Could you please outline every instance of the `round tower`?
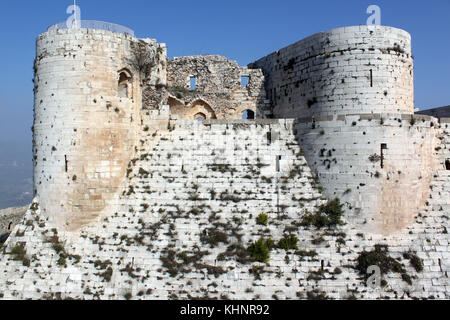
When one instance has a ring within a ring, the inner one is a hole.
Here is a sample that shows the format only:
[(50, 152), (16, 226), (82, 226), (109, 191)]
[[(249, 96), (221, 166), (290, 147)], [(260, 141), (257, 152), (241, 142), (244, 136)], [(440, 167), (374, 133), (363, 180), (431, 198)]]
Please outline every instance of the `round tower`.
[(310, 166), (317, 174), (326, 195), (329, 199), (338, 198), (347, 205), (347, 218), (364, 231), (386, 234), (405, 231), (427, 199), (435, 162), (434, 155), (436, 118), (414, 116), (413, 59), (411, 52), (411, 36), (406, 31), (386, 26), (351, 26), (318, 33), (256, 61), (252, 66), (263, 69), (266, 80), (266, 90), (271, 100), (274, 118), (296, 118), (295, 126), (298, 139)]
[(34, 143), (34, 180), (35, 192), (39, 198), (42, 212), (63, 230), (72, 231), (96, 219), (101, 213), (106, 211), (126, 174), (127, 165), (134, 155), (138, 129), (141, 123), (139, 112), (142, 103), (139, 74), (133, 71), (133, 63), (136, 59), (133, 49), (137, 39), (125, 32), (96, 29), (63, 29), (64, 24), (51, 27), (37, 38), (35, 68)]
[(414, 113), (413, 68), (413, 57), (411, 53), (411, 36), (406, 31), (387, 26), (354, 26), (334, 29), (329, 31), (318, 33), (269, 55), (253, 63), (254, 67), (262, 68), (266, 77), (266, 91), (272, 100), (274, 118), (293, 118), (327, 116), (360, 113)]

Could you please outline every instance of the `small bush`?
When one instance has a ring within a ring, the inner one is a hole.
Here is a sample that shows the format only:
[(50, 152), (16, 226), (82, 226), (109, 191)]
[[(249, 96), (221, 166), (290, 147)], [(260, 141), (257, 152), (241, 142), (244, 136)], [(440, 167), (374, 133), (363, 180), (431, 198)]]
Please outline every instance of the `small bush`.
[(248, 249), (252, 258), (256, 261), (261, 262), (268, 263), (270, 258), (270, 251), (273, 247), (275, 242), (271, 239), (266, 239), (260, 238), (259, 240), (251, 244)]
[(407, 252), (409, 253), (404, 253), (403, 256), (405, 259), (409, 259), (411, 264), (417, 272), (419, 272), (423, 271), (423, 260), (420, 258), (415, 254), (411, 252)]
[(65, 256), (60, 256), (57, 262), (58, 265), (61, 266), (66, 266), (66, 260)]
[(330, 201), (326, 204), (320, 206), (318, 212), (314, 214), (307, 214), (302, 218), (301, 225), (306, 226), (310, 226), (312, 225), (318, 228), (335, 226), (337, 225), (341, 225), (344, 223), (340, 220), (343, 214), (342, 205), (339, 199), (334, 200)]
[(257, 218), (257, 224), (260, 225), (267, 226), (268, 224), (268, 215), (263, 213), (261, 213)]
[(216, 246), (221, 242), (225, 244), (229, 243), (228, 242), (228, 238), (227, 234), (219, 230), (211, 228), (207, 229), (205, 229), (200, 236), (201, 243), (208, 244), (212, 247)]
[[(371, 266), (375, 265), (379, 267), (382, 275), (386, 274), (390, 272), (400, 273), (403, 280), (410, 285), (412, 284), (411, 277), (407, 273), (402, 264), (393, 258), (388, 255), (388, 250), (387, 246), (383, 245), (375, 245), (375, 249), (369, 252), (365, 251), (361, 253), (357, 260), (357, 264), (356, 268), (366, 279), (370, 276), (367, 273), (367, 269)], [(382, 281), (382, 286), (386, 285), (386, 280)]]
[(369, 161), (373, 162), (374, 163), (379, 162), (381, 159), (381, 157), (377, 154), (376, 153), (369, 156)]
[(360, 274), (367, 276), (367, 270), (370, 266), (375, 265), (379, 267), (383, 275), (391, 271), (398, 272), (402, 273), (405, 272), (402, 266), (399, 262), (388, 255), (388, 250), (387, 246), (380, 245), (376, 245), (374, 250), (368, 252), (366, 251), (362, 252), (358, 258), (356, 267)]
[(307, 251), (305, 250), (300, 250), (295, 252), (298, 256), (303, 257), (313, 257), (317, 256), (317, 252), (314, 250)]
[(286, 250), (295, 249), (297, 250), (298, 248), (297, 244), (299, 240), (295, 235), (290, 235), (286, 236), (280, 240), (278, 246), (281, 248)]
[(30, 265), (30, 260), (26, 257), (26, 253), (25, 244), (18, 244), (14, 247), (13, 247), (10, 253), (12, 256), (13, 254), (13, 260), (17, 261), (21, 261), (24, 266), (29, 267)]

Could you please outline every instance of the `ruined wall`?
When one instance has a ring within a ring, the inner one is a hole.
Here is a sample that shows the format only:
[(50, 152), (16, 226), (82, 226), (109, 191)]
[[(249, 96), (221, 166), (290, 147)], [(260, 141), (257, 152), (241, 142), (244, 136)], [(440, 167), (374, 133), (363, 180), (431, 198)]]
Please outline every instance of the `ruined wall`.
[(406, 32), (396, 28), (381, 26), (355, 26), (335, 29), (325, 32), (318, 33), (269, 55), (251, 64), (250, 67), (261, 68), (266, 78), (266, 89), (273, 106), (273, 113), (276, 118), (288, 118), (363, 113), (414, 113), (413, 70), (413, 58), (411, 54), (411, 36)]
[(438, 165), (439, 170), (450, 170), (450, 118), (439, 118), (440, 125), (440, 129), (437, 135), (438, 143), (436, 149), (438, 155), (437, 159)]
[[(126, 166), (135, 151), (136, 134), (141, 122), (139, 111), (141, 107), (140, 68), (146, 67), (133, 49), (138, 40), (127, 35), (101, 30), (76, 29), (78, 30), (58, 30), (46, 32), (38, 37), (35, 65), (34, 150), (34, 179), (35, 191), (39, 198), (43, 214), (52, 218), (61, 229), (73, 230), (94, 220), (107, 207), (125, 176)], [(126, 69), (126, 89), (119, 90), (120, 71)], [(149, 49), (156, 44), (147, 43)]]
[[(193, 119), (196, 114), (203, 113), (207, 119), (242, 119), (242, 112), (247, 109), (254, 111), (257, 118), (262, 118), (266, 107), (265, 102), (264, 79), (261, 70), (241, 67), (235, 62), (218, 55), (204, 55), (198, 56), (179, 57), (168, 61), (167, 74), (168, 104), (170, 105), (172, 114), (176, 114), (182, 119)], [(196, 90), (190, 90), (190, 77), (196, 78)], [(241, 85), (241, 76), (248, 76), (248, 83), (245, 87)]]
[[(396, 233), (411, 224), (418, 211), (425, 203), (430, 191), (429, 186), (434, 172), (443, 166), (438, 161), (437, 149), (439, 125), (437, 119), (427, 116), (391, 114), (367, 114), (363, 115), (332, 116), (317, 118), (314, 122), (308, 118), (298, 119), (296, 124), (297, 136), (310, 166), (317, 172), (327, 198), (338, 198), (346, 202), (353, 209), (349, 218), (363, 230), (385, 234)], [(387, 149), (382, 150), (381, 144), (386, 144)]]
[(14, 228), (22, 219), (25, 213), (29, 207), (29, 204), (28, 206), (20, 207), (9, 208), (1, 210), (0, 211), (0, 235), (11, 232)]

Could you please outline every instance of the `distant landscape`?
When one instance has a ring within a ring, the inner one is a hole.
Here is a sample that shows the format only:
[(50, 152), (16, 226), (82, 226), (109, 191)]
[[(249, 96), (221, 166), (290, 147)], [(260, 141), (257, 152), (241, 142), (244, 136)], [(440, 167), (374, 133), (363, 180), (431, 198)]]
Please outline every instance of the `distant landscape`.
[(33, 195), (33, 175), (32, 152), (31, 141), (0, 141), (0, 209), (25, 205), (31, 202)]

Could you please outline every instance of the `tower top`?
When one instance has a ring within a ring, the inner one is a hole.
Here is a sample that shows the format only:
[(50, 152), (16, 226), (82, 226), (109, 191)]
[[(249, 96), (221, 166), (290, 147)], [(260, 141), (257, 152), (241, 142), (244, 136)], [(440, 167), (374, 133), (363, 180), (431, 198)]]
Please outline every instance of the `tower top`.
[[(135, 36), (134, 31), (127, 27), (112, 23), (100, 21), (90, 20), (81, 20), (77, 22), (79, 28), (86, 29), (94, 29), (111, 31), (111, 32), (127, 34), (133, 37)], [(48, 27), (47, 31), (51, 31), (61, 29), (68, 29), (67, 22), (61, 22)]]

